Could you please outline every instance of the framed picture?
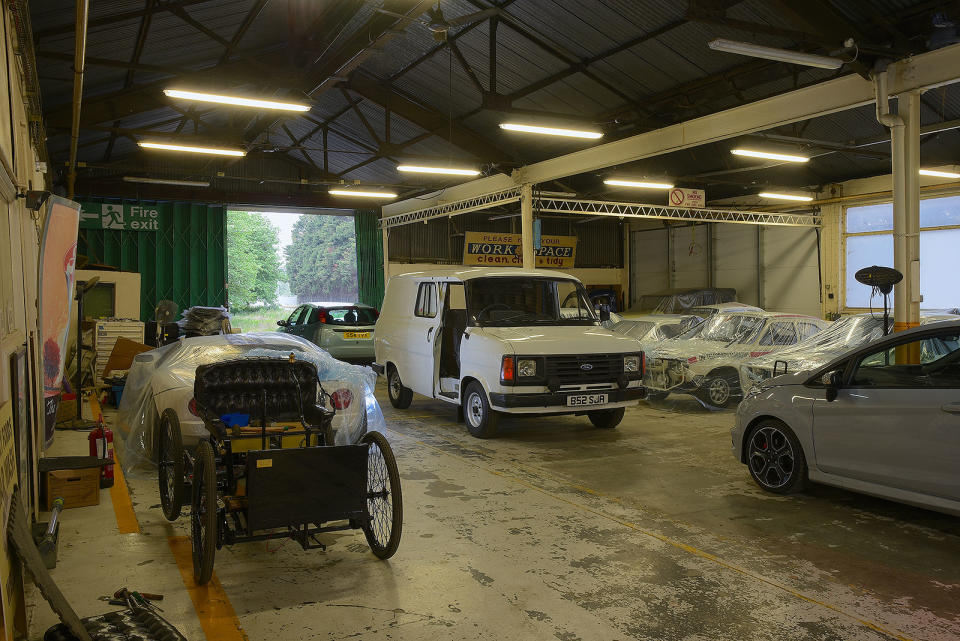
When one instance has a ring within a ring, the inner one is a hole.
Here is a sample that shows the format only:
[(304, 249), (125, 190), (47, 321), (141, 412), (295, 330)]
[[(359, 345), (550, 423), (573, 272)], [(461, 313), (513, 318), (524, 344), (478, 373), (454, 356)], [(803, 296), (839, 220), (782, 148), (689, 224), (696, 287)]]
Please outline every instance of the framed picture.
[(28, 505), (33, 496), (33, 431), (31, 423), (30, 385), (27, 370), (27, 348), (25, 343), (10, 356), (10, 378), (12, 386), (11, 392), (14, 434), (18, 465), (18, 478), (21, 500), (26, 513), (31, 511), (32, 506)]

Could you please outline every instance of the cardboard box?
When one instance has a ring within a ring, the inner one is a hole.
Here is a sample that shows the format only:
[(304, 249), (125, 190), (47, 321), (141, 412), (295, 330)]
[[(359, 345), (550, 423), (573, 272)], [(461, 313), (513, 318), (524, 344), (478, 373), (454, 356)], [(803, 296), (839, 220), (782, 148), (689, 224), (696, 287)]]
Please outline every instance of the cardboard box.
[(53, 501), (58, 497), (64, 497), (64, 509), (96, 505), (100, 503), (100, 467), (92, 468), (56, 470), (48, 471), (46, 477), (45, 509), (48, 511), (52, 509)]
[(139, 354), (154, 349), (153, 347), (122, 337), (118, 337), (103, 370), (103, 377), (109, 377), (112, 371), (117, 370), (129, 370), (132, 366), (134, 357)]

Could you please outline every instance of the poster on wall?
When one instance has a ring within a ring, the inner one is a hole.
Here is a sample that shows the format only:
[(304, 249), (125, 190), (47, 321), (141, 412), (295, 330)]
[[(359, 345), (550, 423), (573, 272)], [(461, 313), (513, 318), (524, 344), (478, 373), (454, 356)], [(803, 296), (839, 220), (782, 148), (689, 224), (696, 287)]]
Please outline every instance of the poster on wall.
[(64, 365), (67, 351), (73, 293), (80, 207), (78, 203), (51, 195), (46, 203), (40, 259), (39, 295), (40, 340), (43, 370), (44, 449), (52, 444), (55, 432), (55, 422), (62, 388)]
[[(475, 266), (489, 266), (522, 267), (521, 234), (492, 232), (465, 232), (463, 264)], [(574, 267), (577, 241), (576, 236), (556, 236), (542, 235), (539, 249), (535, 249), (536, 267), (541, 268), (567, 269)]]

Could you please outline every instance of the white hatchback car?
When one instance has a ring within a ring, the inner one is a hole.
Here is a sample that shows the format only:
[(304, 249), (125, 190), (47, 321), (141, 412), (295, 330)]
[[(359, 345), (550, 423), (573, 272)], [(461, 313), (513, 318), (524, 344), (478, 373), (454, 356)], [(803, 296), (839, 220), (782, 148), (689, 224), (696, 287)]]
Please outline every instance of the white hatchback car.
[(642, 386), (643, 358), (636, 340), (602, 328), (581, 282), (565, 273), (543, 270), (461, 268), (404, 274), (390, 278), (375, 333), (376, 370), (386, 375), (390, 400), (395, 408), (406, 409), (415, 393), (461, 406), (470, 434), (484, 439), (496, 434), (499, 414), (586, 414), (596, 427), (613, 428), (621, 422), (626, 407), (636, 404), (646, 394)]
[(931, 324), (894, 334), (846, 353), (819, 369), (774, 377), (752, 388), (738, 408), (732, 435), (732, 454), (747, 466), (755, 482), (766, 491), (783, 494), (801, 490), (809, 480), (949, 513), (960, 516), (960, 321)]
[(733, 312), (718, 314), (675, 339), (664, 341), (647, 355), (647, 367), (644, 381), (652, 398), (663, 397), (670, 393), (692, 394), (705, 405), (718, 408), (729, 407), (741, 394), (739, 367), (744, 360), (777, 351), (815, 334), (830, 324), (825, 321), (809, 316), (771, 312)]

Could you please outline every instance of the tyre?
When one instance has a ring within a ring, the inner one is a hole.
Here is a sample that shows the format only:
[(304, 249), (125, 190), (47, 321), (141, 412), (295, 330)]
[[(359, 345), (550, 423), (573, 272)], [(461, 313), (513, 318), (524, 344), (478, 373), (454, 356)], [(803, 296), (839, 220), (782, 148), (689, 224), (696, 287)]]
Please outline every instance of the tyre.
[(198, 447), (194, 464), (192, 492), (191, 535), (194, 579), (199, 586), (205, 584), (211, 579), (216, 549), (217, 533), (217, 502), (216, 465), (214, 451), (209, 441), (202, 441)]
[(388, 395), (392, 406), (398, 409), (407, 409), (410, 405), (412, 401), (413, 393), (411, 389), (404, 387), (396, 367), (390, 366), (387, 378)]
[(381, 559), (390, 558), (396, 552), (401, 538), (403, 514), (402, 497), (399, 473), (394, 454), (386, 438), (380, 432), (367, 432), (359, 442), (368, 444), (367, 483), (367, 509), (371, 519), (362, 527), (369, 546), (374, 555)]
[(735, 374), (726, 374), (721, 371), (714, 371), (707, 376), (696, 394), (697, 398), (709, 406), (720, 408), (727, 408), (734, 404), (734, 398), (740, 395), (739, 384)]
[(747, 465), (754, 480), (762, 489), (779, 494), (788, 494), (801, 491), (807, 483), (807, 465), (802, 447), (791, 429), (784, 423), (776, 419), (763, 419), (750, 431), (746, 447)]
[(174, 521), (180, 516), (184, 495), (184, 453), (179, 418), (174, 410), (167, 408), (159, 420), (158, 449), (158, 478), (162, 512), (168, 521)]
[(470, 435), (479, 438), (490, 438), (496, 435), (498, 429), (499, 413), (491, 409), (486, 393), (480, 383), (473, 381), (466, 386), (463, 397), (463, 406), (464, 416)]
[(588, 411), (588, 418), (595, 427), (605, 429), (610, 429), (615, 428), (619, 425), (623, 418), (625, 413), (625, 407), (610, 409)]

